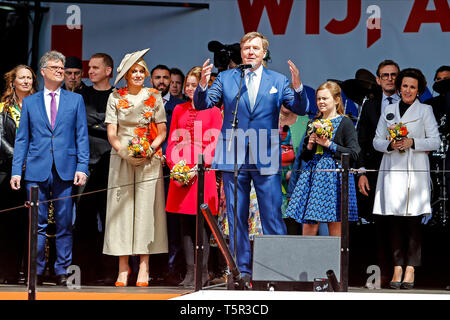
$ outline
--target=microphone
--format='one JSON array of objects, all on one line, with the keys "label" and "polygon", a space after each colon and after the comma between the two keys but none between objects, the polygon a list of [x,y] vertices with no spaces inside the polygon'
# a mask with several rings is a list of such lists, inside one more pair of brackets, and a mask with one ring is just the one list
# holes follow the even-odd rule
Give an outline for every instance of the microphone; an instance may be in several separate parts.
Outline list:
[{"label": "microphone", "polygon": [[248,69],[252,69],[254,68],[254,64],[240,64],[235,67],[238,69],[243,70]]}]

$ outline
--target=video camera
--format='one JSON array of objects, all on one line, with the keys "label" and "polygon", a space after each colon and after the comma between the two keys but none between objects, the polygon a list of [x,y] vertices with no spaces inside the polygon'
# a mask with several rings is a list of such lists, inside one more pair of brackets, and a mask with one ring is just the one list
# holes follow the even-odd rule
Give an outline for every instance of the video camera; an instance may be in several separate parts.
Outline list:
[{"label": "video camera", "polygon": [[240,45],[241,44],[237,43],[226,45],[223,44],[218,41],[210,41],[208,44],[208,50],[214,53],[214,65],[218,70],[219,74],[222,71],[227,70],[229,65],[230,61],[233,61],[237,65],[242,63],[242,60],[240,52]]}]

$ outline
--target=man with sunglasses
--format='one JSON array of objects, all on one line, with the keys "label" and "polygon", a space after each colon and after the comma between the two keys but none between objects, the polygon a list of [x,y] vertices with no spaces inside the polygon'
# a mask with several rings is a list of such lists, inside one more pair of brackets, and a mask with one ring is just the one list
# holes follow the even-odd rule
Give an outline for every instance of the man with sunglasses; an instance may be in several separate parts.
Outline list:
[{"label": "man with sunglasses", "polygon": [[[378,66],[376,74],[376,80],[381,89],[381,94],[373,98],[366,101],[363,105],[360,118],[357,129],[358,133],[358,142],[361,147],[357,167],[363,169],[371,169],[378,170],[380,166],[383,154],[375,150],[373,146],[373,141],[380,116],[387,105],[396,103],[400,100],[395,84],[395,80],[400,70],[398,64],[391,60],[384,60]],[[386,267],[389,260],[389,244],[382,240],[386,237],[385,217],[372,215],[378,172],[367,172],[358,175],[357,179],[359,188],[358,199],[358,210],[360,215],[369,220],[375,219],[375,238],[377,250],[378,264],[381,269],[381,286],[389,282],[389,268]]]},{"label": "man with sunglasses", "polygon": [[82,65],[82,61],[79,57],[71,56],[66,58],[64,69],[64,83],[62,87],[63,89],[84,95],[86,90],[86,86],[82,79],[83,74]]}]

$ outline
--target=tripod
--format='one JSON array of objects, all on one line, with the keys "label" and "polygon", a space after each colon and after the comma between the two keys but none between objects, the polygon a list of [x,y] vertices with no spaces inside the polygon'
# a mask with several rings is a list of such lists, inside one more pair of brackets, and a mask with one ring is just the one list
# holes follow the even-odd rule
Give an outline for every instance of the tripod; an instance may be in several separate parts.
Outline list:
[{"label": "tripod", "polygon": [[444,134],[441,139],[441,146],[439,150],[433,153],[433,156],[439,157],[439,159],[436,163],[436,185],[439,192],[439,196],[432,202],[431,206],[433,210],[433,217],[430,222],[432,225],[439,224],[443,226],[447,226],[447,210],[446,206],[448,198],[447,197],[447,187],[445,174],[446,168],[446,155],[448,147],[448,143],[447,139]]}]

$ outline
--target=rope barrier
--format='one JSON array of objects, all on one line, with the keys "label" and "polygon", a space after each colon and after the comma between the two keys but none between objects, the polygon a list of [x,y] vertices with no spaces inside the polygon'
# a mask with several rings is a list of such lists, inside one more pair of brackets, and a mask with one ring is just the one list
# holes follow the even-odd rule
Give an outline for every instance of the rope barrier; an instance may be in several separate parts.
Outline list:
[{"label": "rope barrier", "polygon": [[[92,194],[103,192],[110,190],[131,186],[138,184],[150,182],[156,180],[167,178],[170,176],[163,176],[161,177],[148,179],[140,181],[133,183],[126,184],[118,186],[110,187],[91,191],[64,197],[50,199],[43,201],[38,202],[42,204],[48,203],[61,200],[80,197]],[[0,214],[3,213],[19,209],[26,208],[30,208],[30,201],[27,201],[22,205],[6,209],[4,209],[0,210]]]},{"label": "rope barrier", "polygon": [[[74,198],[81,197],[106,191],[130,186],[137,184],[145,183],[161,179],[169,178],[171,176],[169,175],[148,179],[132,183],[100,189],[95,190],[78,194],[74,194],[70,196],[55,198],[39,202],[42,204],[70,198]],[[450,170],[431,170],[422,169],[424,170],[390,169],[360,169],[350,168],[348,172],[354,175],[365,173],[388,172],[394,172],[398,173],[402,172],[413,173],[430,173],[444,174],[449,173],[450,175]],[[325,169],[307,170],[303,169],[293,170],[288,170],[294,172],[334,172],[341,173],[345,170],[341,168],[337,168],[335,169]],[[0,214],[7,212],[31,207],[29,201],[27,201],[22,205],[0,210]],[[257,172],[261,169],[239,169],[239,171],[244,172]],[[209,168],[205,168],[205,172],[212,171],[214,172],[219,171],[219,172],[224,170]],[[198,168],[194,168],[184,173],[187,174],[193,172],[198,172]],[[280,169],[276,170],[270,170],[273,172],[280,172],[287,171],[284,169]]]}]

